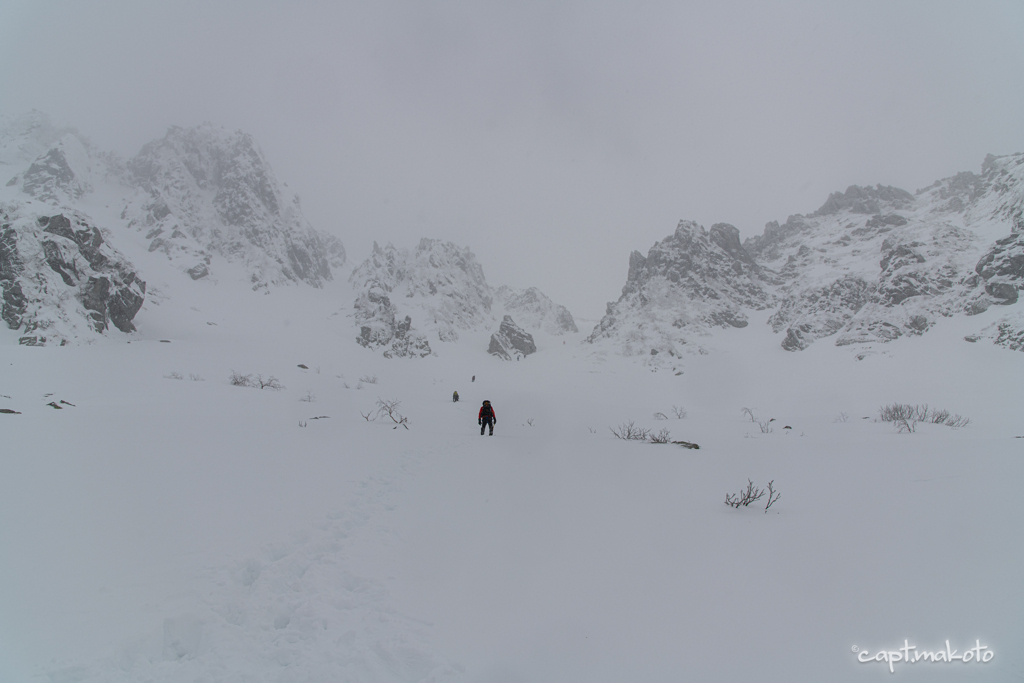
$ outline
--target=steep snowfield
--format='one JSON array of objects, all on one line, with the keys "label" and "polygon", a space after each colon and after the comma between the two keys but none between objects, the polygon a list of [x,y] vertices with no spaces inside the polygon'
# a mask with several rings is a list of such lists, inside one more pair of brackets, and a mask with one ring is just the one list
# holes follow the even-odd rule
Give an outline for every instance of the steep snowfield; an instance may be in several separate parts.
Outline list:
[{"label": "steep snowfield", "polygon": [[[889,675],[884,663],[859,664],[852,648],[896,650],[907,639],[922,649],[971,647],[978,638],[996,654],[988,664],[896,663],[900,679],[1014,680],[1024,675],[1019,487],[1024,471],[1019,413],[1024,370],[1019,352],[962,341],[966,333],[997,320],[998,311],[939,320],[925,337],[899,338],[862,360],[828,343],[791,355],[774,344],[767,311],[751,314],[749,328],[714,331],[715,354],[689,358],[682,376],[585,350],[578,335],[537,336],[538,353],[515,363],[486,355],[487,330],[467,331],[433,357],[389,360],[352,342],[352,321],[336,303],[354,299],[340,277],[323,289],[289,287],[258,294],[236,280],[202,281],[148,298],[128,344],[113,336],[88,346],[35,348],[16,346],[15,331],[0,330],[0,406],[22,413],[0,415],[4,443],[0,481],[0,681],[665,681],[692,680],[857,681]],[[973,418],[966,429],[924,424],[908,435],[876,420],[878,406],[895,401],[932,404]],[[697,450],[616,440],[608,429],[630,420],[702,446]],[[751,478],[760,487],[772,479],[783,496],[765,515],[762,502],[736,511],[722,502]],[[379,398],[399,400],[410,429],[363,419]],[[229,386],[230,371],[276,377],[286,388],[276,391]],[[484,398],[493,401],[498,419],[495,437],[480,437],[473,418]],[[745,406],[774,429],[767,434],[741,413]],[[674,406],[686,407],[686,419],[655,420]],[[155,265],[148,276],[160,292],[162,275]]]}]

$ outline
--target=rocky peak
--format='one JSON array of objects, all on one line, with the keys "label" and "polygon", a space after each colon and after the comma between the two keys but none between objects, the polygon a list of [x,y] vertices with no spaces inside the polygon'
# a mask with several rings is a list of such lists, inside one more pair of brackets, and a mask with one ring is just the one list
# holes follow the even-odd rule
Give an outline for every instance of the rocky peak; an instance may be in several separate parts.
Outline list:
[{"label": "rocky peak", "polygon": [[488,353],[504,360],[521,359],[537,351],[536,346],[532,336],[516,324],[510,315],[505,315],[498,331],[491,336]]},{"label": "rocky peak", "polygon": [[354,318],[361,331],[366,328],[372,342],[364,345],[376,348],[389,343],[396,333],[398,322],[408,316],[412,325],[428,338],[444,342],[455,341],[459,338],[459,331],[477,328],[489,320],[493,297],[480,265],[471,251],[449,242],[423,238],[414,249],[397,248],[390,244],[382,247],[375,243],[370,257],[352,271],[350,281],[357,293],[354,309]]},{"label": "rocky peak", "polygon": [[555,335],[559,335],[571,332],[576,333],[578,329],[570,312],[564,306],[558,305],[537,288],[531,287],[524,290],[515,290],[503,285],[495,293],[496,300],[500,301],[505,311],[515,315],[526,328],[536,330]]},{"label": "rocky peak", "polygon": [[790,216],[785,223],[768,222],[762,235],[748,238],[738,250],[738,235],[731,226],[716,223],[706,235],[696,223],[682,222],[673,236],[655,244],[646,257],[634,251],[622,295],[587,340],[614,339],[626,355],[644,355],[657,364],[676,363],[684,343],[706,335],[717,325],[743,323],[748,309],[775,306],[768,321],[786,350],[798,351],[823,338],[832,337],[835,344],[864,347],[927,332],[938,319],[960,314],[974,315],[995,304],[1014,305],[1024,284],[1024,249],[1018,237],[1024,233],[1024,154],[987,158],[980,175],[967,172],[937,182],[913,196],[897,187],[852,187],[833,195],[814,214]]},{"label": "rocky peak", "polygon": [[239,131],[231,132],[207,124],[191,129],[172,127],[162,139],[149,143],[127,164],[133,181],[141,191],[128,202],[122,217],[151,240],[150,251],[161,251],[191,276],[208,270],[211,252],[245,264],[251,271],[254,288],[299,281],[318,287],[333,278],[332,269],[344,264],[346,252],[337,238],[314,231],[304,219],[297,197],[287,200],[266,159],[250,135]]}]

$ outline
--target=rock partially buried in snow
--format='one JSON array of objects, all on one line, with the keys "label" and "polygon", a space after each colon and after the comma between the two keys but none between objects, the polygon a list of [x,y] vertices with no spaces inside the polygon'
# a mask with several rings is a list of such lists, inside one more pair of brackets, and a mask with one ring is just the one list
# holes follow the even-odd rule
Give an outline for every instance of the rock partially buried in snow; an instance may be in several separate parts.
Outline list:
[{"label": "rock partially buried in snow", "polygon": [[536,346],[532,336],[517,325],[509,315],[505,315],[497,333],[492,334],[488,352],[505,360],[510,360],[514,357],[518,359],[536,352]]}]

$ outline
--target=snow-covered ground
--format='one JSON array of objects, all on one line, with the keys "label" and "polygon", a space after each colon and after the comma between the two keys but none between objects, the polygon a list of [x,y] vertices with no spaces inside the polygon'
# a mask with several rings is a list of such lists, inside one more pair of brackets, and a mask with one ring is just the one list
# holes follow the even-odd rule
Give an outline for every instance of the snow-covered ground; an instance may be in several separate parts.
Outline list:
[{"label": "snow-covered ground", "polygon": [[[485,354],[489,331],[469,332],[428,358],[387,360],[355,344],[343,278],[323,291],[296,286],[257,293],[208,280],[162,297],[158,261],[147,267],[153,292],[135,321],[140,332],[89,345],[41,348],[17,346],[16,331],[0,330],[0,406],[21,412],[0,415],[0,681],[490,681],[862,681],[891,676],[885,662],[857,663],[858,652],[896,651],[907,639],[921,651],[986,645],[995,653],[990,662],[894,664],[899,679],[1009,681],[1024,678],[1024,545],[1020,490],[1024,475],[1021,353],[962,340],[1000,312],[942,320],[924,337],[898,339],[859,361],[850,349],[819,343],[797,355],[780,349],[764,319],[752,319],[750,329],[718,331],[711,355],[690,357],[680,376],[578,344],[587,333],[537,339],[538,353],[520,362],[503,362]],[[879,406],[893,402],[928,403],[972,418],[964,429],[921,423],[911,435],[877,420]],[[700,445],[700,450],[617,440],[608,429],[630,420]],[[762,487],[772,479],[782,496],[765,514],[763,500],[738,511],[722,503],[749,480]],[[399,400],[410,429],[364,419],[379,399]],[[281,391],[230,386],[231,371],[277,377]],[[480,437],[474,415],[483,398],[493,401],[498,419],[494,437]],[[742,408],[773,427],[765,434]]]}]

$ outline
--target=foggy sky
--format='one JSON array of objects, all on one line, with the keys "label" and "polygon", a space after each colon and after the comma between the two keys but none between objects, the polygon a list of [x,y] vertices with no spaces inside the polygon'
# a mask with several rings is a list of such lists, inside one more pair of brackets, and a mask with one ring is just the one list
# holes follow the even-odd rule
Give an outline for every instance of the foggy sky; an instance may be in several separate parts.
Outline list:
[{"label": "foggy sky", "polygon": [[0,6],[0,113],[16,115],[35,108],[78,128],[98,146],[129,157],[172,125],[191,126],[207,121],[253,134],[280,180],[301,196],[305,215],[315,228],[338,234],[355,262],[365,258],[374,240],[408,247],[425,235],[472,247],[492,285],[537,286],[580,318],[598,318],[624,284],[629,254],[671,233],[679,219],[733,223],[745,237],[761,233],[766,222],[816,210],[831,192],[855,184],[893,184],[912,191],[962,170],[978,171],[985,155],[1024,151],[1024,2],[731,3],[727,2],[465,2],[422,0],[405,2],[49,2],[6,0]]}]

